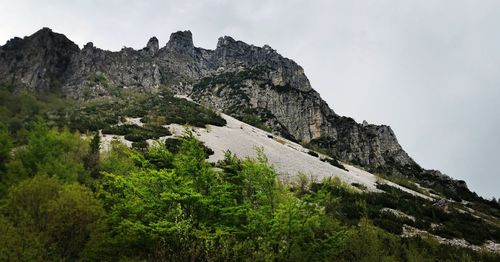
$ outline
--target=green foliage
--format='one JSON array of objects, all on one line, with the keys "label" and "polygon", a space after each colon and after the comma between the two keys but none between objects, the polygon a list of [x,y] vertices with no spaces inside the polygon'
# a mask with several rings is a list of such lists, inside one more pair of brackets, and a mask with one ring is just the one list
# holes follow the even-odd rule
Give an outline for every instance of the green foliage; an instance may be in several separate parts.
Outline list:
[{"label": "green foliage", "polygon": [[146,109],[149,112],[148,117],[145,118],[145,122],[156,121],[162,124],[169,124],[173,123],[180,124],[186,124],[199,127],[203,127],[208,124],[219,126],[224,126],[227,122],[213,111],[196,104],[180,98],[175,98],[167,93],[163,93],[159,96],[154,96],[144,101],[142,107]]},{"label": "green foliage", "polygon": [[421,193],[425,195],[429,195],[429,193],[425,190],[421,188],[416,184],[410,178],[401,176],[399,175],[390,176],[382,175],[378,175],[381,177],[385,179],[395,183],[401,186],[405,187],[414,191],[417,192]]},{"label": "green foliage", "polygon": [[108,151],[102,154],[101,159],[100,170],[104,172],[111,173],[119,175],[125,175],[129,173],[139,170],[131,156],[135,153],[125,145],[120,143],[120,142],[115,140],[110,142],[111,150]]},{"label": "green foliage", "polygon": [[174,138],[166,138],[164,144],[165,142],[165,148],[169,151],[175,154],[178,153],[179,149],[182,144],[182,140]]},{"label": "green foliage", "polygon": [[255,126],[261,125],[261,120],[259,116],[252,114],[250,114],[246,113],[248,114],[243,114],[240,118],[240,120],[248,124]]},{"label": "green foliage", "polygon": [[155,142],[147,151],[145,154],[145,157],[151,165],[158,169],[172,168],[173,166],[173,159],[174,157],[171,151],[166,147],[160,143],[159,142]]},{"label": "green foliage", "polygon": [[26,139],[27,129],[31,129],[32,123],[36,118],[42,116],[47,119],[47,122],[52,123],[53,119],[70,104],[67,100],[62,99],[57,93],[49,92],[36,94],[25,91],[14,93],[6,87],[0,86],[0,123],[4,124],[12,135],[16,143],[25,143]]},{"label": "green foliage", "polygon": [[94,82],[99,83],[104,83],[108,80],[107,79],[105,75],[101,73],[97,73],[94,78]]},{"label": "green foliage", "polygon": [[110,226],[112,235],[115,236],[112,242],[116,244],[115,248],[124,255],[129,255],[139,252],[145,256],[150,252],[159,258],[170,255],[176,251],[180,253],[186,252],[190,247],[192,236],[190,236],[192,228],[190,214],[192,210],[192,203],[200,197],[193,190],[190,181],[184,181],[171,171],[163,170],[148,170],[129,174],[125,177],[106,174],[101,195],[108,213],[108,222]]},{"label": "green foliage", "polygon": [[142,127],[135,125],[120,125],[116,126],[113,126],[102,129],[103,134],[125,135],[125,139],[133,142],[137,142],[144,141],[148,139],[157,139],[163,136],[167,136],[171,134],[167,128],[160,126],[146,126]]},{"label": "green foliage", "polygon": [[[27,141],[27,130],[31,129],[35,119],[41,118],[51,127],[62,127],[67,126],[72,130],[77,130],[83,133],[101,129],[114,130],[109,133],[124,131],[111,127],[119,123],[120,118],[127,117],[141,117],[146,124],[145,131],[131,128],[129,136],[130,141],[137,142],[156,137],[169,133],[160,126],[175,123],[203,127],[208,124],[222,126],[226,124],[225,120],[213,111],[183,99],[173,97],[171,93],[165,92],[150,94],[134,92],[123,92],[115,97],[96,98],[90,101],[80,102],[61,98],[61,94],[57,90],[61,88],[57,80],[53,80],[52,84],[54,88],[53,92],[41,93],[34,93],[24,92],[14,93],[6,87],[0,87],[0,119],[12,135],[16,143],[23,144]],[[106,76],[98,73],[95,78],[96,83],[107,84]]]},{"label": "green foliage", "polygon": [[[379,185],[378,188],[383,190],[387,193],[383,194],[373,195],[366,199],[370,207],[387,207],[399,210],[409,215],[414,216],[418,220],[414,223],[407,221],[399,221],[401,227],[403,222],[421,229],[427,230],[441,236],[449,238],[463,238],[472,244],[481,245],[487,240],[492,239],[498,239],[500,236],[500,228],[479,218],[477,218],[467,213],[464,213],[454,209],[453,208],[447,212],[440,208],[433,206],[432,202],[409,194],[398,189],[385,185]],[[442,224],[443,226],[433,230],[430,226],[431,223]]]},{"label": "green foliage", "polygon": [[82,164],[82,160],[88,150],[88,145],[81,140],[78,133],[72,133],[67,130],[60,132],[49,129],[46,125],[41,122],[36,122],[28,137],[28,142],[26,147],[18,149],[14,156],[14,161],[19,160],[22,164],[23,170],[19,171],[20,174],[30,174],[45,173],[50,175],[54,175],[72,182],[86,174]]},{"label": "green foliage", "polygon": [[0,176],[6,171],[5,166],[6,163],[10,160],[12,152],[11,153],[13,146],[13,141],[8,129],[0,125]]},{"label": "green foliage", "polygon": [[245,110],[243,114],[236,114],[236,118],[240,120],[241,121],[266,131],[271,132],[271,130],[265,123],[265,119],[264,119],[258,115],[259,114],[250,110]]},{"label": "green foliage", "polygon": [[[364,193],[337,178],[326,178],[319,184],[302,175],[298,182],[291,184],[280,182],[279,176],[268,162],[262,149],[257,149],[257,159],[241,159],[227,151],[224,160],[213,165],[207,162],[207,149],[189,131],[184,138],[154,144],[137,151],[115,141],[107,151],[100,153],[100,139],[98,135],[87,141],[66,130],[57,131],[37,122],[29,132],[27,144],[15,149],[12,155],[7,154],[5,169],[7,174],[19,174],[14,181],[6,185],[9,193],[0,200],[0,260],[17,261],[75,260],[92,261],[183,261],[187,260],[212,261],[461,261],[498,261],[498,255],[441,245],[431,240],[415,238],[406,239],[398,236],[403,224],[429,230],[431,222],[442,223],[443,235],[460,236],[477,243],[486,239],[499,239],[494,227],[470,216],[445,213],[424,200],[385,185],[380,186],[386,193]],[[415,217],[415,222],[380,212],[383,207],[393,208]],[[79,172],[94,174],[78,180]],[[10,139],[7,132],[2,139]]]},{"label": "green foliage", "polygon": [[[243,85],[244,80],[248,79],[259,80],[265,80],[264,76],[270,70],[262,66],[260,67],[256,67],[252,69],[235,72],[225,72],[214,76],[208,77],[202,79],[197,83],[193,87],[193,93],[200,93],[209,88],[214,87],[218,85],[224,85],[228,87],[226,90],[232,96],[248,102],[249,98],[241,89]],[[219,88],[215,94],[219,97],[222,90],[222,88]]]},{"label": "green foliage", "polygon": [[385,233],[384,231],[372,226],[368,220],[362,218],[359,228],[352,232],[348,241],[349,248],[342,256],[348,261],[398,261],[398,258],[402,249],[399,248],[399,241],[397,237],[393,235]]},{"label": "green foliage", "polygon": [[[125,135],[129,131],[134,131],[142,133],[147,132],[149,137],[160,135],[167,132],[160,126],[175,123],[203,127],[208,124],[222,126],[226,124],[225,120],[213,111],[202,107],[201,106],[183,99],[173,97],[171,94],[165,92],[156,94],[143,94],[131,93],[124,97],[95,99],[73,109],[68,109],[69,112],[59,116],[60,123],[68,123],[71,128],[84,132],[89,130],[94,131],[100,129],[104,129],[109,133]],[[138,127],[124,125],[122,126],[115,126],[122,117],[141,117],[143,122],[147,124],[143,128]],[[142,141],[137,138],[135,142]],[[134,138],[138,134],[133,134]]]},{"label": "green foliage", "polygon": [[100,156],[100,135],[99,133],[95,133],[89,144],[90,146],[89,150],[87,154],[84,158],[84,165],[85,167],[90,173],[94,178],[97,178],[99,174]]},{"label": "green foliage", "polygon": [[60,80],[55,78],[52,78],[50,81],[50,89],[51,93],[56,94],[54,95],[61,96],[62,94],[62,84]]},{"label": "green foliage", "polygon": [[319,154],[311,150],[307,150],[309,151],[307,153],[312,156],[315,157],[319,157]]},{"label": "green foliage", "polygon": [[[6,241],[14,246],[4,247],[0,257],[9,257],[15,260],[24,260],[27,256],[37,260],[44,260],[75,259],[84,248],[93,231],[96,230],[98,221],[103,214],[103,210],[99,201],[95,199],[92,192],[84,186],[72,183],[66,185],[62,180],[44,175],[38,175],[11,188],[5,202],[4,211],[7,215],[3,218],[0,217],[0,222],[6,226],[5,230],[13,237]],[[19,246],[15,246],[16,242]]]},{"label": "green foliage", "polygon": [[83,160],[88,151],[88,144],[81,139],[78,133],[72,133],[67,130],[60,131],[49,129],[42,121],[37,121],[28,135],[28,141],[26,145],[17,149],[10,160],[6,165],[7,170],[0,182],[6,187],[12,184],[27,178],[32,177],[37,174],[45,174],[58,177],[66,181],[84,181],[88,175],[88,171],[84,167]]},{"label": "green foliage", "polygon": [[143,140],[139,140],[135,142],[132,142],[132,145],[131,143],[132,148],[138,151],[145,152],[146,152],[149,145],[147,141]]},{"label": "green foliage", "polygon": [[337,159],[333,158],[329,157],[331,158],[321,158],[320,160],[324,162],[326,162],[332,165],[333,166],[334,166],[343,170],[348,171],[345,167],[345,166],[340,163]]},{"label": "green foliage", "polygon": [[0,261],[43,261],[46,257],[46,253],[42,239],[38,235],[34,233],[15,226],[14,223],[5,217],[0,215],[0,244]]}]

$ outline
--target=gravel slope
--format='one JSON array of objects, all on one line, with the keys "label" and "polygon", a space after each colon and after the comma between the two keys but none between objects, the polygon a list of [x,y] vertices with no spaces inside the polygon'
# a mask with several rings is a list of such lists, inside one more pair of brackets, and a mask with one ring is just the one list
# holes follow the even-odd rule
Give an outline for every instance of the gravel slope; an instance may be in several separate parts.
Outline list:
[{"label": "gravel slope", "polygon": [[[257,155],[257,148],[262,148],[270,163],[272,163],[278,172],[284,176],[292,178],[300,172],[318,181],[326,177],[335,176],[348,183],[358,183],[364,185],[370,190],[377,191],[376,186],[377,178],[371,174],[355,167],[343,164],[349,171],[342,170],[307,153],[309,150],[298,144],[259,129],[247,124],[222,113],[222,117],[227,121],[227,125],[222,127],[212,126],[207,126],[207,128],[192,128],[197,137],[216,153],[210,157],[208,161],[215,162],[224,159],[224,152],[228,150],[240,157],[246,157],[255,158]],[[168,126],[174,135],[182,135],[185,131],[185,127],[173,124]]]},{"label": "gravel slope", "polygon": [[[409,193],[428,199],[433,200],[432,198],[396,184],[377,177],[372,174],[361,169],[344,163],[342,163],[348,171],[336,167],[319,159],[321,158],[328,158],[320,153],[318,158],[307,153],[309,150],[296,143],[254,127],[225,114],[220,115],[227,121],[227,125],[222,127],[209,125],[205,128],[189,127],[176,124],[167,125],[174,136],[183,136],[188,128],[207,146],[213,150],[214,154],[209,157],[209,162],[216,162],[224,159],[224,152],[228,150],[234,154],[241,158],[249,157],[254,159],[257,155],[257,149],[261,148],[269,161],[280,174],[282,179],[292,179],[301,173],[313,180],[320,181],[326,177],[338,177],[343,181],[350,184],[356,183],[363,185],[370,191],[381,191],[376,188],[377,181],[381,181]],[[103,135],[103,145],[101,149],[105,151],[110,149],[109,144],[111,140],[117,139],[126,145],[131,146],[131,142],[125,140],[123,136],[107,135]],[[126,123],[131,124],[142,125],[139,118],[128,118]],[[163,141],[168,137],[163,137],[158,140]],[[152,145],[152,140],[147,140]]]}]

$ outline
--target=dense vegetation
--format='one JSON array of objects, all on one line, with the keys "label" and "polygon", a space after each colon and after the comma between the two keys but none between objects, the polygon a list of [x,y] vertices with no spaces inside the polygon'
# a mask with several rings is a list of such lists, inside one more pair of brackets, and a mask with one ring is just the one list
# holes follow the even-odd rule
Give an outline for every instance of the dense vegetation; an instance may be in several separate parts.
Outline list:
[{"label": "dense vegetation", "polygon": [[[261,151],[257,159],[240,159],[228,152],[225,160],[217,164],[217,171],[206,160],[206,149],[189,133],[179,142],[163,145],[158,143],[144,152],[136,151],[116,142],[109,152],[99,153],[99,136],[87,141],[68,130],[55,130],[38,121],[28,132],[26,145],[13,149],[13,139],[6,128],[1,129],[0,142],[2,146],[0,168],[1,189],[0,214],[0,260],[10,261],[23,260],[175,260],[212,260],[347,261],[419,261],[498,260],[500,256],[441,245],[431,239],[403,238],[382,229],[388,227],[376,217],[376,208],[384,206],[395,207],[408,206],[407,214],[417,215],[423,203],[400,192],[388,190],[390,194],[380,193],[361,193],[337,179],[328,179],[320,183],[312,183],[304,179],[291,183],[283,183]],[[435,210],[435,216],[443,216],[442,212]]]},{"label": "dense vegetation", "polygon": [[[83,133],[102,129],[105,134],[126,135],[127,140],[138,143],[144,143],[148,139],[155,139],[169,134],[169,131],[161,126],[174,123],[202,127],[208,124],[222,126],[226,124],[225,120],[215,112],[183,99],[177,98],[167,91],[152,94],[129,91],[122,91],[115,97],[105,97],[97,98],[87,101],[76,101],[62,98],[59,94],[51,92],[39,93],[24,92],[15,93],[7,87],[0,87],[0,120],[13,136],[15,144],[27,142],[27,130],[31,128],[35,119],[41,118],[51,127],[67,127],[71,130],[77,130]],[[135,125],[119,125],[126,122],[126,118],[140,118],[144,125],[143,127]]]},{"label": "dense vegetation", "polygon": [[[167,93],[153,94],[122,93],[120,97],[95,99],[84,103],[62,99],[56,94],[13,93],[7,88],[0,89],[0,261],[50,261],[54,260],[111,261],[190,261],[195,260],[224,261],[228,260],[289,261],[499,261],[500,255],[480,252],[443,245],[430,238],[405,238],[399,236],[405,224],[450,238],[462,238],[479,245],[490,239],[499,242],[499,226],[453,209],[447,212],[429,202],[385,185],[378,186],[387,193],[363,192],[336,179],[313,182],[300,175],[296,181],[284,182],[265,158],[264,152],[259,152],[257,159],[240,159],[228,152],[224,161],[214,164],[207,163],[206,158],[213,152],[198,141],[189,133],[182,139],[171,138],[148,147],[144,140],[169,135],[169,130],[160,126],[171,123],[188,124],[198,126],[207,124],[224,125],[225,121],[213,112],[182,99],[177,99]],[[126,136],[139,151],[114,141],[110,151],[102,152],[98,128],[104,133]],[[470,203],[485,214],[498,217],[498,210],[483,203]],[[124,117],[142,117],[143,126],[124,124]],[[381,211],[390,207],[415,218],[414,220]],[[333,159],[332,165],[342,165]]]}]

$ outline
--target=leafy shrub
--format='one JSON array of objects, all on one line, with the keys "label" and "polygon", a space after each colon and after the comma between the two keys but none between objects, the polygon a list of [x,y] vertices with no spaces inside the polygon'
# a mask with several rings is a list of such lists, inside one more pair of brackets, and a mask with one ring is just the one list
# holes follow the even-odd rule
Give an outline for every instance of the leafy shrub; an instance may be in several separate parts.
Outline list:
[{"label": "leafy shrub", "polygon": [[346,171],[350,171],[347,169],[346,169],[344,165],[343,165],[337,160],[333,158],[321,158],[320,160],[324,162],[326,162],[336,167]]},{"label": "leafy shrub", "polygon": [[166,148],[171,152],[175,154],[178,153],[179,149],[182,144],[182,140],[174,138],[167,138],[164,143]]},{"label": "leafy shrub", "polygon": [[308,151],[307,153],[310,155],[314,157],[319,157],[319,154],[313,151],[309,150]]},{"label": "leafy shrub", "polygon": [[113,126],[105,128],[101,131],[105,134],[124,135],[125,139],[133,142],[137,142],[144,141],[148,139],[157,139],[163,136],[167,136],[171,134],[167,128],[160,126],[155,127],[151,126],[146,126],[142,127],[135,125],[116,125],[118,126]]},{"label": "leafy shrub", "polygon": [[132,148],[133,148],[142,152],[143,152],[147,151],[148,145],[147,141],[142,140],[138,140],[140,141],[134,142],[132,144]]},{"label": "leafy shrub", "polygon": [[425,195],[429,195],[429,193],[425,190],[421,188],[412,181],[411,182],[410,178],[397,175],[390,176],[378,175],[385,179],[390,181],[394,183],[420,193]]},{"label": "leafy shrub", "polygon": [[367,190],[367,187],[365,185],[358,183],[351,183],[351,185],[359,189],[365,191],[363,190]]},{"label": "leafy shrub", "polygon": [[[75,260],[82,251],[91,235],[97,231],[99,220],[104,214],[101,204],[89,189],[84,186],[72,183],[66,184],[56,178],[43,175],[38,175],[11,188],[6,199],[6,209],[9,215],[5,218],[10,220],[19,232],[23,232],[27,238],[19,241],[28,248],[22,252],[35,253],[38,259],[51,260]],[[30,244],[30,238],[34,238],[35,242]],[[10,254],[14,257],[19,254]],[[43,250],[37,250],[40,246]]]}]

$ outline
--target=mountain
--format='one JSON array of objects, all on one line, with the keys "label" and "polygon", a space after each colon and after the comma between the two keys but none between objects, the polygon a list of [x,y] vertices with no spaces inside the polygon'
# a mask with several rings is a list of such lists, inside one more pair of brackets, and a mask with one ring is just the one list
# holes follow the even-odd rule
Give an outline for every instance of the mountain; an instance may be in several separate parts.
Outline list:
[{"label": "mountain", "polygon": [[[389,126],[355,122],[352,118],[337,115],[313,88],[300,66],[268,46],[256,47],[226,36],[220,38],[214,50],[194,47],[190,31],[175,32],[161,49],[157,38],[153,36],[141,50],[126,48],[116,52],[99,49],[89,42],[82,49],[62,34],[44,28],[30,36],[12,39],[0,48],[0,240],[8,244],[0,251],[0,260],[24,255],[25,260],[115,260],[117,256],[125,259],[166,261],[187,260],[240,260],[252,257],[268,260],[361,260],[379,256],[394,260],[458,260],[466,258],[484,261],[497,261],[500,249],[500,206],[496,200],[487,200],[470,191],[464,181],[455,180],[435,170],[422,169],[403,149]],[[28,253],[17,250],[27,245]]]},{"label": "mountain", "polygon": [[152,37],[141,51],[124,47],[121,51],[115,52],[99,49],[89,42],[81,49],[64,35],[56,33],[48,28],[44,28],[30,36],[22,38],[13,38],[0,48],[0,82],[16,91],[27,90],[38,92],[54,90],[74,99],[83,100],[104,96],[111,96],[124,89],[139,90],[151,93],[166,88],[179,95],[188,95],[201,105],[225,112],[240,119],[244,119],[282,136],[320,150],[337,159],[362,166],[373,172],[411,177],[431,186],[437,184],[452,197],[469,199],[476,196],[468,190],[464,181],[456,181],[436,171],[423,169],[403,150],[390,126],[357,123],[351,118],[337,115],[311,86],[302,68],[293,61],[282,56],[269,46],[255,47],[227,36],[219,38],[215,51],[193,46],[191,31],[174,32],[165,46],[160,48],[157,37]]}]

